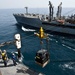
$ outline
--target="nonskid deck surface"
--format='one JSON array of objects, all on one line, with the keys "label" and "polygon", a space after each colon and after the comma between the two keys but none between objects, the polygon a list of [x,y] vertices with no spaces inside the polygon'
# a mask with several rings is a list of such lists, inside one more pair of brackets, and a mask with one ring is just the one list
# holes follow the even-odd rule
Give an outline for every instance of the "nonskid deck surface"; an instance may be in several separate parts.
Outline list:
[{"label": "nonskid deck surface", "polygon": [[13,63],[11,59],[9,60],[7,65],[9,66],[5,67],[4,66],[4,65],[2,61],[1,60],[0,58],[0,75],[44,75],[44,74],[36,72],[36,71],[29,69],[30,68],[25,65],[19,63],[18,62],[16,66],[13,66]]}]

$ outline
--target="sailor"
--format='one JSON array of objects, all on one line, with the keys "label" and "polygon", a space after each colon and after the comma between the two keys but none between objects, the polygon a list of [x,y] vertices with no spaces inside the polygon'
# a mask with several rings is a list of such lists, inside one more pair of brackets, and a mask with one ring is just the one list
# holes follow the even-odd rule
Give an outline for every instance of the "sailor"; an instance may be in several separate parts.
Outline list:
[{"label": "sailor", "polygon": [[6,50],[3,50],[2,55],[2,57],[5,67],[7,66],[7,57]]},{"label": "sailor", "polygon": [[8,58],[6,50],[4,50],[4,52],[6,56],[6,57],[8,61]]},{"label": "sailor", "polygon": [[18,65],[17,64],[16,61],[16,57],[14,53],[12,53],[12,58],[14,66]]}]

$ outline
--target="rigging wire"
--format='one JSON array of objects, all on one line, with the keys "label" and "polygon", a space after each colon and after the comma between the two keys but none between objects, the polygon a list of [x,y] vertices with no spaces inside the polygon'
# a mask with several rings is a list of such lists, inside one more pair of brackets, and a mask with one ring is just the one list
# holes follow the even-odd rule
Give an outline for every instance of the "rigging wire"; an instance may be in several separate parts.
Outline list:
[{"label": "rigging wire", "polygon": [[[30,40],[24,43],[28,43],[34,40]],[[34,38],[35,41],[36,38],[38,37]]]},{"label": "rigging wire", "polygon": [[[6,46],[4,45],[14,44],[15,42],[15,40],[12,41],[11,39],[10,41],[1,43],[0,46],[1,47]],[[33,33],[32,35],[26,36],[22,38],[22,40],[25,39],[29,38],[29,37],[34,35]],[[28,42],[33,41],[31,40],[29,41]],[[34,39],[36,39],[35,37]],[[26,43],[27,43],[27,42],[26,42]]]},{"label": "rigging wire", "polygon": [[11,31],[10,33],[4,34],[0,34],[0,36],[3,36],[1,37],[6,36],[12,33]]},{"label": "rigging wire", "polygon": [[4,42],[0,44],[0,47],[2,47],[6,45],[12,44],[16,41],[7,41],[9,42]]},{"label": "rigging wire", "polygon": [[[75,60],[70,59],[68,60],[49,60],[52,62],[75,62]],[[34,34],[31,34],[31,35],[23,37],[22,40],[25,39],[29,38],[30,36],[34,36]],[[29,42],[33,40],[31,40],[24,43],[28,43]],[[54,31],[52,31],[48,34],[52,34],[50,33]],[[8,48],[9,50],[10,45]],[[11,42],[14,43],[14,42],[15,41]],[[38,37],[34,38],[35,39]],[[46,31],[46,30],[45,29],[45,31]]]},{"label": "rigging wire", "polygon": [[23,37],[22,38],[22,39],[26,39],[32,36],[34,36],[34,34],[31,34],[31,35]]},{"label": "rigging wire", "polygon": [[72,12],[75,11],[75,8],[63,14],[64,15],[66,15],[67,13],[67,15]]},{"label": "rigging wire", "polygon": [[56,63],[61,62],[75,62],[75,59],[71,59],[65,60],[67,59],[63,60],[50,60],[50,62],[54,63],[58,62]]},{"label": "rigging wire", "polygon": [[[29,38],[30,36],[34,36],[34,34],[28,36],[22,37],[22,40],[25,39]],[[4,45],[7,45],[8,43],[9,42],[4,42]],[[10,40],[12,43],[16,41],[14,39],[14,41]],[[51,32],[47,34],[51,34],[53,31],[49,31]],[[53,26],[52,29],[54,28]],[[47,31],[46,29],[45,31]],[[9,34],[10,34],[10,33],[9,32]],[[49,36],[50,36],[51,35],[49,35]],[[29,42],[30,42],[30,41],[29,40]],[[3,45],[3,44],[2,43],[2,45]]]}]

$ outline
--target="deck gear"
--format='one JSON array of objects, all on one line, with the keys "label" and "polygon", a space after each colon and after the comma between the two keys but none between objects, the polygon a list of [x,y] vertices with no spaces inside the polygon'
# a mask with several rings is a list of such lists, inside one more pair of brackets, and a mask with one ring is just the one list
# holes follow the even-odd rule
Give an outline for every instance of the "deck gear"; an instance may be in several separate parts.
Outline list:
[{"label": "deck gear", "polygon": [[40,27],[39,33],[35,33],[35,35],[36,35],[41,39],[45,38],[49,35],[47,34],[45,34],[43,29],[44,28]]}]

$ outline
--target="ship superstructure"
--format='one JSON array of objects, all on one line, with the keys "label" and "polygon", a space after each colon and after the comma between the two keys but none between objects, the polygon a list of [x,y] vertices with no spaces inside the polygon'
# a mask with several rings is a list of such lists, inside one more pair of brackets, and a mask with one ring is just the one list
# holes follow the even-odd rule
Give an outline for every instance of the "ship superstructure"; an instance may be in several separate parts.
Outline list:
[{"label": "ship superstructure", "polygon": [[59,4],[57,12],[56,17],[53,16],[54,12],[54,7],[50,1],[49,2],[49,15],[37,14],[32,14],[28,13],[28,9],[26,6],[26,13],[24,14],[13,14],[17,21],[19,25],[21,25],[25,27],[32,28],[38,28],[43,27],[46,31],[50,32],[49,31],[60,33],[68,34],[75,35],[75,24],[72,24],[68,22],[65,22],[65,18],[64,20],[62,16],[61,17],[62,6],[62,2]]}]

